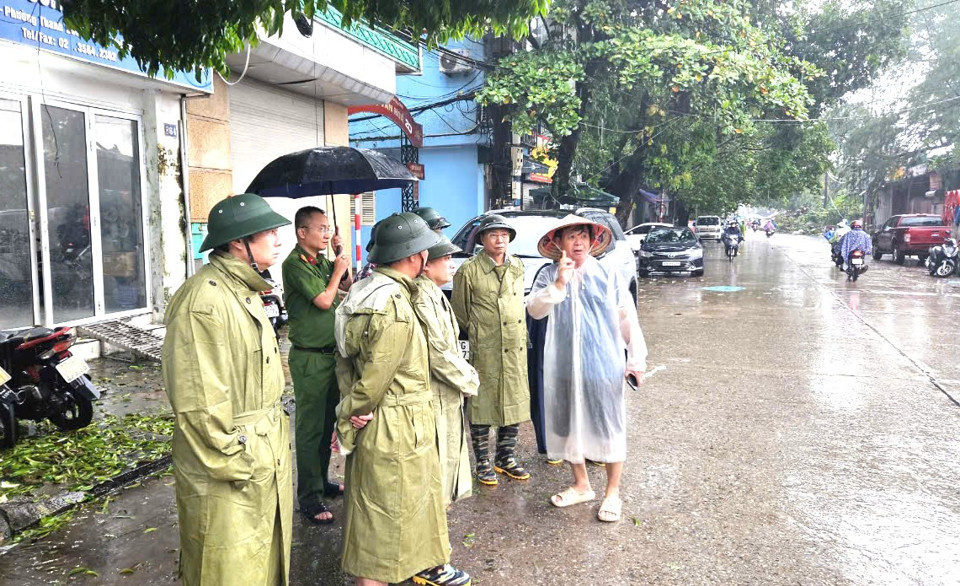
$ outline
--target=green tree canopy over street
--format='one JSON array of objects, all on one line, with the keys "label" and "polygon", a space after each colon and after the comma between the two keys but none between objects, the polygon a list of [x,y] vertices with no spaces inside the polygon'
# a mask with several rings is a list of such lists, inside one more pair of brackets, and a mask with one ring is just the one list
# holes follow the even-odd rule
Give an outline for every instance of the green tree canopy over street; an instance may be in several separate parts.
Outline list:
[{"label": "green tree canopy over street", "polygon": [[956,26],[960,5],[956,2],[934,2],[912,9],[907,20],[911,33],[907,54],[901,62],[889,64],[880,80],[849,103],[839,104],[828,113],[831,131],[839,144],[836,169],[844,192],[865,200],[867,209],[873,209],[879,192],[886,181],[901,178],[905,168],[920,164],[944,171],[955,169],[960,163],[960,152],[955,147],[960,137],[960,31]]},{"label": "green tree canopy over street", "polygon": [[742,202],[783,202],[793,193],[818,185],[834,146],[825,126],[816,119],[841,97],[872,82],[877,72],[903,53],[903,22],[895,17],[905,9],[906,1],[777,3],[740,0],[557,0],[552,4],[545,35],[530,41],[533,50],[506,57],[476,98],[483,104],[500,104],[517,132],[526,133],[540,126],[553,135],[558,165],[554,188],[563,193],[574,174],[621,197],[626,212],[641,188],[668,192],[690,210],[723,212]]},{"label": "green tree canopy over street", "polygon": [[[549,0],[246,0],[211,0],[173,3],[162,0],[61,0],[65,21],[84,37],[102,44],[116,46],[122,56],[131,55],[149,73],[197,70],[206,66],[226,73],[225,55],[242,51],[246,42],[256,42],[260,30],[272,35],[281,32],[286,13],[312,18],[316,12],[332,7],[342,13],[344,27],[356,21],[374,23],[398,30],[425,31],[429,43],[492,29],[499,33],[521,36],[525,32],[530,18],[545,11]],[[120,34],[123,43],[113,41]]]}]

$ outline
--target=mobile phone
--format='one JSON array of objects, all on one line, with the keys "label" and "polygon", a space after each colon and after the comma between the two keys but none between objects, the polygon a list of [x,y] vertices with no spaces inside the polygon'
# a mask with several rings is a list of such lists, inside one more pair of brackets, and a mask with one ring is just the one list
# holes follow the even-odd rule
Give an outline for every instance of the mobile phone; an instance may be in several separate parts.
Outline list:
[{"label": "mobile phone", "polygon": [[638,382],[635,376],[631,373],[626,376],[627,383],[635,392],[638,388]]}]

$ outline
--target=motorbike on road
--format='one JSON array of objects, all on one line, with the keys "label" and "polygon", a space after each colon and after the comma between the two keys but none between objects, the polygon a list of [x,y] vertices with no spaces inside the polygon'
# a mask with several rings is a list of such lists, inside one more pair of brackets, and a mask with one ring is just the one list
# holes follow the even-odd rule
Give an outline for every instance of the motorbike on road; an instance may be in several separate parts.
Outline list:
[{"label": "motorbike on road", "polygon": [[960,250],[958,250],[957,243],[953,238],[946,238],[942,244],[930,248],[925,263],[930,275],[943,278],[958,272],[960,264],[958,257]]},{"label": "motorbike on road", "polygon": [[36,328],[24,331],[0,331],[0,368],[9,378],[0,389],[0,422],[3,428],[2,447],[12,447],[16,442],[17,419],[37,420],[48,419],[61,430],[75,430],[86,426],[92,421],[93,401],[100,398],[100,393],[88,377],[89,367],[81,357],[72,355],[70,349],[76,338],[73,328],[61,327],[56,329]]},{"label": "motorbike on road", "polygon": [[722,238],[725,248],[725,253],[728,258],[728,260],[732,262],[733,258],[737,256],[740,244],[741,238],[738,234],[724,233]]},{"label": "motorbike on road", "polygon": [[844,263],[843,258],[841,252],[841,244],[839,241],[831,245],[831,260],[835,265],[837,269],[842,269]]},{"label": "motorbike on road", "polygon": [[864,250],[856,249],[850,253],[849,265],[847,269],[848,281],[857,281],[858,277],[867,270],[867,266],[864,261],[865,257]]}]

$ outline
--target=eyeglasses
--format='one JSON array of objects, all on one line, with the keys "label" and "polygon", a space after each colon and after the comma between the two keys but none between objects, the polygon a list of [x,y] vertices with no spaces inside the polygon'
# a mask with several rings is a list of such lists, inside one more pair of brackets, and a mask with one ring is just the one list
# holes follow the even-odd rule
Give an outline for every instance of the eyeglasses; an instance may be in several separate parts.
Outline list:
[{"label": "eyeglasses", "polygon": [[327,225],[322,226],[318,227],[314,226],[308,226],[310,225],[302,227],[315,230],[318,232],[322,234],[329,234],[330,232],[330,227]]}]

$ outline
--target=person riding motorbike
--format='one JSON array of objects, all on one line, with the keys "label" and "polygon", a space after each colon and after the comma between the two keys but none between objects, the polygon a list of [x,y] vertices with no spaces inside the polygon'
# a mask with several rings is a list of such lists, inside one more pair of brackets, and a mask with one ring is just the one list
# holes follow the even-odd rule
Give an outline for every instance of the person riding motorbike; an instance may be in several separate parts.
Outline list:
[{"label": "person riding motorbike", "polygon": [[[850,231],[843,236],[840,245],[840,250],[844,263],[844,271],[849,265],[850,253],[856,250],[861,250],[865,256],[872,252],[872,242],[870,237],[862,228],[862,224],[858,219],[852,222]],[[868,265],[863,265],[860,271],[865,273],[868,268]]]},{"label": "person riding motorbike", "polygon": [[[736,256],[737,254],[736,246],[737,248],[743,239],[743,235],[739,226],[735,220],[730,220],[724,228],[724,229],[721,239],[725,247],[725,252],[729,255]],[[732,252],[729,250],[734,249]]]}]

